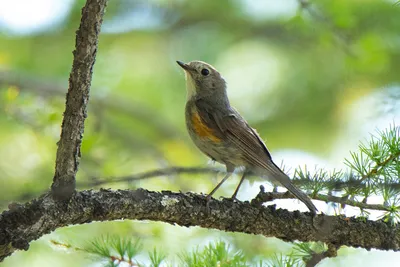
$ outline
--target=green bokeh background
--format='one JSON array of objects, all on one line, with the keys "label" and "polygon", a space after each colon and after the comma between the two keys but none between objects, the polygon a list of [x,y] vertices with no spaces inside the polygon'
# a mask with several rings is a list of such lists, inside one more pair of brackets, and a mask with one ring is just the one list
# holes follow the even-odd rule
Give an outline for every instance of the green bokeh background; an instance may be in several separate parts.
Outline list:
[{"label": "green bokeh background", "polygon": [[[145,1],[111,0],[104,20],[93,77],[89,109],[82,149],[82,157],[77,182],[110,179],[104,187],[119,188],[143,187],[150,190],[209,192],[217,182],[217,178],[210,175],[176,175],[151,179],[133,183],[112,183],[113,178],[170,166],[205,166],[208,160],[194,147],[186,133],[183,113],[186,98],[184,74],[174,61],[204,60],[215,66],[226,78],[231,102],[267,142],[272,153],[282,151],[299,151],[329,165],[340,168],[344,157],[375,127],[385,127],[399,119],[400,79],[400,5],[393,1],[319,0],[302,9],[296,1],[205,0],[199,1],[177,0],[168,1],[158,0]],[[76,32],[80,21],[80,10],[85,1],[71,1],[71,9],[60,23],[22,34],[14,32],[3,23],[0,29],[0,166],[0,204],[4,210],[11,201],[24,201],[39,195],[50,186],[54,170],[55,155],[71,66]],[[71,266],[71,255],[75,266],[87,266],[92,260],[79,252],[72,255],[50,245],[50,240],[68,241],[78,245],[102,234],[115,234],[141,238],[147,250],[157,246],[172,254],[220,239],[227,240],[237,249],[241,249],[251,258],[266,258],[276,252],[289,252],[291,245],[274,238],[226,233],[194,227],[190,229],[153,222],[120,221],[63,228],[32,243],[29,252],[18,252],[4,262],[2,266]],[[375,257],[382,257],[381,253],[365,253],[359,250],[344,250],[337,259],[326,260],[326,266],[352,262],[353,266],[373,264]],[[230,196],[238,180],[236,176],[216,194]]]}]

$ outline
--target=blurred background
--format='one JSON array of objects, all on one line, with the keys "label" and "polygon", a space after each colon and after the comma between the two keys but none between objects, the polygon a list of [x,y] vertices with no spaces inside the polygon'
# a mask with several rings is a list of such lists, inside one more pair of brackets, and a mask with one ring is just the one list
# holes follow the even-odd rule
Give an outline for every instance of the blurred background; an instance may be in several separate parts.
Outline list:
[{"label": "blurred background", "polygon": [[[186,132],[184,120],[186,94],[183,70],[174,61],[202,60],[214,65],[228,81],[228,93],[232,103],[264,139],[278,165],[283,163],[289,171],[299,166],[344,169],[343,159],[372,133],[400,121],[400,5],[397,1],[369,0],[357,1],[337,0],[333,1],[213,0],[192,1],[186,0],[114,0],[109,2],[102,29],[92,83],[91,96],[82,149],[82,158],[78,175],[79,189],[100,188],[94,182],[108,180],[102,187],[113,188],[145,188],[151,190],[190,191],[208,193],[222,176],[213,174],[171,175],[131,182],[112,182],[121,177],[172,166],[208,166],[209,160],[194,147]],[[56,150],[75,42],[75,32],[79,26],[83,0],[0,0],[0,180],[0,204],[4,210],[11,201],[26,201],[39,195],[50,187],[53,175]],[[63,228],[32,243],[29,252],[18,252],[6,259],[2,266],[71,266],[71,255],[51,246],[51,239],[79,244],[102,234],[115,234],[141,238],[146,249],[161,248],[171,255],[216,240],[226,240],[236,249],[242,249],[247,256],[255,259],[266,258],[277,252],[289,251],[292,245],[274,238],[226,233],[194,227],[190,229],[153,222],[118,221]],[[341,249],[337,258],[324,261],[320,266],[374,266],[378,263],[396,264],[400,256],[389,252],[369,252],[353,249]],[[257,194],[261,179],[253,178],[244,183],[238,197],[242,200],[249,200]],[[240,178],[235,175],[215,195],[230,196]],[[74,252],[74,266],[95,266],[90,258]],[[299,201],[277,201],[278,207],[306,210]]]}]

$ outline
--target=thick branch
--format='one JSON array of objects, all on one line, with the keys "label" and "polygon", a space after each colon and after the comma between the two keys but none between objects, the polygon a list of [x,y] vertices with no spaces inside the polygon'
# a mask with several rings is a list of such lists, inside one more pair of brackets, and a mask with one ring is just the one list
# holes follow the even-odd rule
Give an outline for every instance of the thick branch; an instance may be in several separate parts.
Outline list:
[{"label": "thick branch", "polygon": [[69,80],[69,86],[66,101],[66,107],[62,124],[62,130],[57,152],[56,160],[55,173],[52,186],[52,191],[54,196],[61,199],[69,198],[75,189],[75,176],[78,168],[80,156],[80,150],[84,129],[84,122],[87,115],[87,107],[92,76],[92,71],[96,56],[97,46],[102,20],[107,2],[107,0],[87,0],[86,4],[82,11],[81,23],[76,36],[76,48],[74,52],[74,57],[72,69]]},{"label": "thick branch", "polygon": [[267,237],[276,237],[286,241],[320,241],[332,244],[338,247],[342,245],[369,249],[373,248],[385,250],[400,251],[400,228],[396,226],[391,226],[379,221],[365,221],[337,216],[317,215],[314,219],[310,213],[291,212],[281,209],[275,210],[274,206],[265,207],[252,205],[247,202],[234,202],[227,200],[214,200],[210,202],[211,214],[207,215],[206,204],[206,197],[191,193],[153,192],[142,189],[133,191],[127,190],[118,190],[82,191],[75,193],[67,204],[56,201],[51,197],[44,195],[38,199],[4,212],[0,215],[0,261],[17,249],[28,249],[30,242],[58,228],[73,224],[81,224],[96,221],[106,221],[124,219],[161,221],[188,227],[197,226],[233,232],[238,232],[263,235]]}]

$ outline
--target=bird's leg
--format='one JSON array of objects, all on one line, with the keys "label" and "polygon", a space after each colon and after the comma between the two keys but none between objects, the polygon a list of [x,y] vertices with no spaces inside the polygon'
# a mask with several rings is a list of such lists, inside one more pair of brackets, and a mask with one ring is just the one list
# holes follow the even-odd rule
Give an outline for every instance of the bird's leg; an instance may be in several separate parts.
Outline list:
[{"label": "bird's leg", "polygon": [[247,174],[247,173],[248,172],[244,171],[241,179],[231,198],[233,201],[238,199],[235,197],[237,196],[239,189]]},{"label": "bird's leg", "polygon": [[227,172],[223,179],[219,182],[215,188],[208,194],[206,198],[207,202],[207,208],[209,211],[209,203],[213,194],[217,191],[222,184],[232,175],[232,172]]}]

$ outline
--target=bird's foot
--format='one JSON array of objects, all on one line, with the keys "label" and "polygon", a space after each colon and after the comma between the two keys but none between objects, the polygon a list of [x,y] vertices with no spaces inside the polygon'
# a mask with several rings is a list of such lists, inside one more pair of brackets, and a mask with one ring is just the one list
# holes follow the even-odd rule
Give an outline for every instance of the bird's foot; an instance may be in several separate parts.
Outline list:
[{"label": "bird's foot", "polygon": [[231,197],[222,197],[221,195],[220,199],[234,202],[238,202],[241,200],[237,199],[236,195],[232,195]]}]

